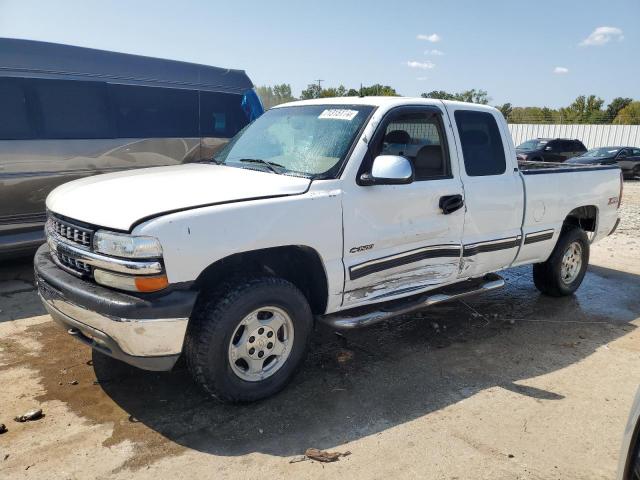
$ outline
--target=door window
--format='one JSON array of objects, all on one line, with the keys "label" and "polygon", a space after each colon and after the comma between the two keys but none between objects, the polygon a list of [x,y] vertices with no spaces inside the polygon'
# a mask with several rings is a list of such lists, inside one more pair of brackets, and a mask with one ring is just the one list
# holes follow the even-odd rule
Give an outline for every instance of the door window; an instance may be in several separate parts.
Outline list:
[{"label": "door window", "polygon": [[376,150],[381,155],[397,155],[407,157],[414,166],[415,177],[416,181],[449,177],[450,173],[449,162],[447,151],[443,144],[444,136],[439,115],[431,111],[401,112],[392,116],[385,128],[384,133]]},{"label": "door window", "polygon": [[468,176],[478,176],[501,175],[506,171],[506,162],[503,145],[497,123],[493,115],[487,112],[464,110],[456,110],[455,118],[462,148],[464,160],[465,169]]}]

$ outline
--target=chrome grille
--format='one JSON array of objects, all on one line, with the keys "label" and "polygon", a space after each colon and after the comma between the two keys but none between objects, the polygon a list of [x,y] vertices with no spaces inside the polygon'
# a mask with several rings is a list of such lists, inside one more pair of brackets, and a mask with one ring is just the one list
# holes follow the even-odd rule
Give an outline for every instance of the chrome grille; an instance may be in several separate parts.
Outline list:
[{"label": "chrome grille", "polygon": [[72,224],[68,222],[52,216],[49,216],[47,223],[50,230],[59,236],[73,243],[89,248],[91,248],[93,234],[92,230]]},{"label": "chrome grille", "polygon": [[64,266],[78,273],[83,275],[91,273],[91,267],[87,264],[62,252],[58,251],[56,256],[59,262]]},{"label": "chrome grille", "polygon": [[92,243],[93,233],[91,229],[79,226],[74,224],[69,221],[60,219],[56,216],[49,214],[46,225],[46,232],[51,250],[51,254],[54,260],[60,267],[79,276],[90,276],[92,272],[92,267],[86,262],[80,259],[77,254],[65,247],[65,244],[71,246],[85,250],[90,252]]}]

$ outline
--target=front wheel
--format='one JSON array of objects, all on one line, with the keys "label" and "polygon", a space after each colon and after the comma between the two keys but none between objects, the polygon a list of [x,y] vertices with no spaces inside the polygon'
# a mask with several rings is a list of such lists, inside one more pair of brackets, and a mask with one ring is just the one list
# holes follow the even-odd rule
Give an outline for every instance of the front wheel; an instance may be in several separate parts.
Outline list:
[{"label": "front wheel", "polygon": [[587,235],[581,228],[574,226],[565,226],[550,257],[544,262],[533,265],[533,273],[534,283],[540,292],[549,295],[558,297],[572,295],[581,284],[585,276],[589,260],[589,243]]},{"label": "front wheel", "polygon": [[280,278],[264,277],[227,285],[199,305],[193,316],[188,330],[185,351],[188,366],[195,380],[216,399],[226,402],[245,402],[258,400],[274,394],[286,385],[304,359],[313,327],[313,316],[305,296],[291,283]]}]

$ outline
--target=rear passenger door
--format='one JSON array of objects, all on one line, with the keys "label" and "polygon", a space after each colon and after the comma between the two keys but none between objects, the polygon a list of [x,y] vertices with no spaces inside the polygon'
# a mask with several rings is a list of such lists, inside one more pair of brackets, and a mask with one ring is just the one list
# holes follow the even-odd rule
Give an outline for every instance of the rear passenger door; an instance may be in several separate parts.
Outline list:
[{"label": "rear passenger door", "polygon": [[508,136],[508,131],[496,112],[465,107],[451,106],[450,117],[455,125],[459,155],[462,157],[461,168],[461,175],[463,183],[466,209],[463,232],[463,255],[459,276],[463,278],[478,276],[507,267],[515,259],[521,240],[521,231],[524,203],[523,185],[515,163],[506,160],[515,157]]}]

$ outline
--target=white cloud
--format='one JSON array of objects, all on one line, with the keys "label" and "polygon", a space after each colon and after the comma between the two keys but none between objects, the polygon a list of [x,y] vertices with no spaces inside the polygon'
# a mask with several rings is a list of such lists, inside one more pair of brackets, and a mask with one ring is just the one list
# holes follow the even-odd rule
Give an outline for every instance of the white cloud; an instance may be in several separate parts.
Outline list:
[{"label": "white cloud", "polygon": [[424,54],[427,55],[440,56],[444,55],[444,52],[441,51],[436,49],[431,49],[433,50],[425,50]]},{"label": "white cloud", "polygon": [[424,40],[433,43],[439,42],[442,38],[436,33],[435,33],[427,35],[428,34],[418,34],[417,37],[418,40]]},{"label": "white cloud", "polygon": [[567,74],[569,71],[569,69],[565,67],[558,66],[554,68],[553,73],[558,74]]},{"label": "white cloud", "polygon": [[601,26],[603,27],[598,27],[585,39],[578,45],[583,46],[600,46],[605,44],[613,40],[622,41],[624,38],[622,30],[616,27]]},{"label": "white cloud", "polygon": [[435,64],[429,61],[425,62],[412,61],[408,61],[407,64],[408,67],[413,68],[425,70],[432,69],[435,67]]}]

